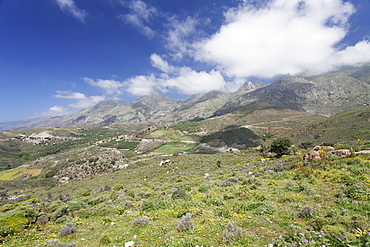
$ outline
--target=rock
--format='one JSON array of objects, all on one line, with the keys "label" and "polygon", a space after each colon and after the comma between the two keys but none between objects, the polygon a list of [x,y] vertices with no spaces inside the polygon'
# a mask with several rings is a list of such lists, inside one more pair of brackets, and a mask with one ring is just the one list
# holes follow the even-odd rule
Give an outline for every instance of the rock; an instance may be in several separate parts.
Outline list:
[{"label": "rock", "polygon": [[319,151],[321,150],[327,152],[334,150],[334,147],[330,146],[325,146],[319,145],[317,146],[316,146],[312,149],[315,151]]},{"label": "rock", "polygon": [[43,225],[49,222],[49,220],[47,216],[46,215],[42,215],[38,217],[35,223],[37,225]]},{"label": "rock", "polygon": [[313,150],[309,151],[309,152],[305,154],[304,159],[307,160],[320,159],[321,157],[320,158],[320,153],[314,150]]},{"label": "rock", "polygon": [[341,157],[345,157],[351,155],[351,154],[350,150],[346,149],[340,149],[338,150],[333,150],[326,153],[325,156],[327,158],[334,155],[337,156]]},{"label": "rock", "polygon": [[162,161],[157,165],[161,166],[171,162],[171,160],[167,159],[167,160]]}]

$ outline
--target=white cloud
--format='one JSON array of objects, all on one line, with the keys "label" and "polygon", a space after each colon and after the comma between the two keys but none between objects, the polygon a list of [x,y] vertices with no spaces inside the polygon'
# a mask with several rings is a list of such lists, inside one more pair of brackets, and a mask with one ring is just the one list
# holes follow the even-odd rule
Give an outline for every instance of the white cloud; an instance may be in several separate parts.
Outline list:
[{"label": "white cloud", "polygon": [[61,9],[62,10],[71,13],[74,17],[78,19],[82,22],[84,22],[87,15],[87,12],[78,8],[77,7],[74,1],[75,0],[56,0],[57,3]]},{"label": "white cloud", "polygon": [[95,80],[85,77],[84,76],[83,80],[90,85],[96,87],[98,87],[104,90],[106,94],[110,95],[113,94],[122,94],[121,89],[123,86],[124,85],[120,82],[115,80],[107,80],[99,79]]},{"label": "white cloud", "polygon": [[174,89],[179,92],[185,94],[190,95],[200,93],[205,93],[212,90],[224,90],[226,83],[223,77],[219,71],[212,70],[209,72],[203,71],[197,72],[187,67],[180,68],[177,76],[173,76],[169,78],[165,78],[160,81],[161,83],[157,86],[160,90],[164,91],[167,89]]},{"label": "white cloud", "polygon": [[257,7],[246,1],[239,8],[231,9],[225,13],[226,22],[214,35],[194,45],[197,49],[196,60],[213,64],[229,77],[240,78],[246,78],[252,76],[269,78],[281,74],[293,74],[308,71],[328,70],[335,65],[340,65],[336,59],[340,56],[342,65],[355,61],[370,61],[368,54],[369,43],[365,42],[340,50],[336,46],[346,35],[348,31],[348,19],[355,11],[351,3],[338,0],[274,0]]},{"label": "white cloud", "polygon": [[342,65],[343,64],[350,65],[354,65],[368,63],[370,60],[370,42],[365,40],[359,42],[355,45],[346,47],[345,49],[340,51],[333,57],[332,64]]},{"label": "white cloud", "polygon": [[88,97],[83,94],[83,93],[68,91],[58,91],[56,92],[57,94],[53,97],[64,99],[68,99],[77,100],[77,102],[75,103],[70,104],[69,106],[75,108],[85,108],[90,107],[106,99],[106,97],[104,96],[92,96]]},{"label": "white cloud", "polygon": [[83,93],[68,91],[57,91],[55,92],[58,94],[54,95],[54,97],[64,99],[73,99],[82,100],[86,98],[86,97]]},{"label": "white cloud", "polygon": [[172,56],[177,59],[182,59],[183,55],[188,53],[192,51],[192,45],[190,39],[198,32],[197,27],[199,23],[196,19],[191,17],[187,17],[187,19],[183,21],[179,21],[174,15],[168,20],[169,26],[166,36],[166,48],[170,51]]},{"label": "white cloud", "polygon": [[139,0],[134,0],[130,2],[128,6],[130,10],[130,13],[120,15],[117,17],[125,22],[130,24],[139,29],[143,34],[149,38],[152,38],[155,34],[155,33],[148,25],[150,24],[150,20],[157,14],[157,9],[153,7],[148,5],[144,2]]},{"label": "white cloud", "polygon": [[134,95],[148,95],[152,92],[154,91],[154,87],[158,80],[152,73],[151,75],[147,76],[142,76],[144,75],[137,76],[130,78],[126,81],[128,85],[126,91]]},{"label": "white cloud", "polygon": [[174,90],[180,93],[191,95],[192,94],[201,93],[205,93],[212,90],[224,90],[226,86],[226,83],[221,73],[217,71],[212,70],[209,72],[203,71],[197,72],[188,67],[178,67],[170,65],[157,54],[152,54],[151,58],[153,66],[159,69],[164,73],[157,75],[152,74],[148,76],[137,76],[129,79],[124,83],[128,85],[127,91],[132,94],[137,95],[149,95],[152,91],[157,90],[164,92]]},{"label": "white cloud", "polygon": [[106,100],[106,97],[104,96],[92,96],[88,97],[84,98],[86,99],[82,99],[75,103],[69,105],[70,107],[77,108],[87,108],[93,106],[102,101]]},{"label": "white cloud", "polygon": [[153,68],[154,67],[166,73],[170,73],[173,72],[174,68],[168,64],[168,62],[164,60],[158,55],[154,53],[150,57]]},{"label": "white cloud", "polygon": [[44,117],[52,117],[61,116],[69,114],[69,112],[67,108],[62,106],[55,105],[55,106],[48,108],[50,109],[46,112],[41,113],[41,116]]}]

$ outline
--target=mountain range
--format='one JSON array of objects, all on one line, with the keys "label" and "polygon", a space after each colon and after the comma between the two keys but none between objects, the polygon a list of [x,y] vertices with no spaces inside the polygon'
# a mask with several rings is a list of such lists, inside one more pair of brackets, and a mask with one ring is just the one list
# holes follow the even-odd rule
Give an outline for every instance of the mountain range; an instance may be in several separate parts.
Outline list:
[{"label": "mountain range", "polygon": [[41,118],[4,123],[0,123],[0,129],[17,129],[43,127],[92,125],[99,126],[107,126],[148,122],[166,126],[180,123],[197,121],[216,116],[227,114],[251,105],[262,103],[277,105],[284,108],[326,116],[331,116],[341,112],[369,106],[370,102],[370,64],[358,67],[344,67],[327,73],[316,75],[303,74],[298,76],[286,75],[269,84],[259,81],[249,81],[244,83],[240,89],[233,93],[217,91],[213,91],[203,94],[197,94],[185,99],[173,99],[156,92],[146,96],[142,96],[129,103],[122,100],[109,100],[103,101],[92,107],[82,110],[70,115],[48,118]]}]

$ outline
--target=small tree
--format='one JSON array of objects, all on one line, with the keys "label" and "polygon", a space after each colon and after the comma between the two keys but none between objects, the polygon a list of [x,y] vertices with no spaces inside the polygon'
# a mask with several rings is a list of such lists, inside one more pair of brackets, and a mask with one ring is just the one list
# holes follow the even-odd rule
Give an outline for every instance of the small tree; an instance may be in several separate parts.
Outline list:
[{"label": "small tree", "polygon": [[293,144],[291,140],[287,137],[280,137],[278,138],[273,140],[273,141],[270,148],[270,152],[272,152],[276,153],[276,157],[280,157],[283,155],[289,154],[289,149],[292,144]]}]

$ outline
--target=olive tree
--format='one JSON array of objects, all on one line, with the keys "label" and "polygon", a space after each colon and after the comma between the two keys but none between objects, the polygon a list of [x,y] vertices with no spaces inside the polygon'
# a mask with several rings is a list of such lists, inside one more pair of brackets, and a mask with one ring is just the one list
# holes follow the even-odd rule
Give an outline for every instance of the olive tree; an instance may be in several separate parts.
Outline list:
[{"label": "olive tree", "polygon": [[273,141],[270,148],[270,152],[275,152],[277,157],[281,157],[283,155],[289,154],[289,149],[293,143],[292,142],[288,137],[280,137],[278,138],[273,140]]}]

